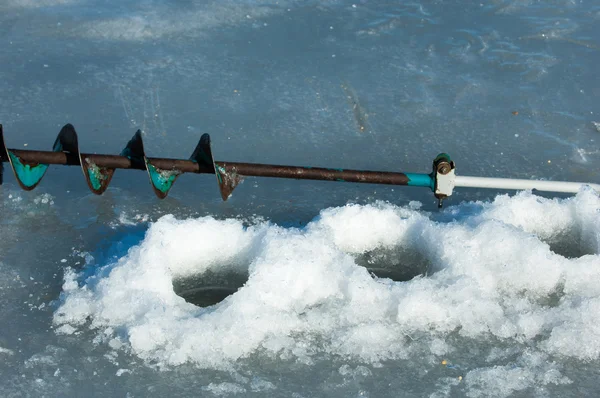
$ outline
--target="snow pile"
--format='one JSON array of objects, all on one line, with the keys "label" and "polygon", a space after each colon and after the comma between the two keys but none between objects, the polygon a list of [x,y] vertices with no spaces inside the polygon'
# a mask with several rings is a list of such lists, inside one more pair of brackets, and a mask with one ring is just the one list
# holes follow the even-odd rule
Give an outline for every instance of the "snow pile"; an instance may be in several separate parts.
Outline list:
[{"label": "snow pile", "polygon": [[[68,333],[90,328],[98,331],[97,343],[125,348],[152,364],[169,366],[190,362],[205,368],[226,369],[234,367],[237,360],[257,354],[282,359],[293,359],[309,364],[322,357],[347,358],[376,365],[384,360],[430,356],[432,368],[442,356],[462,350],[474,341],[494,353],[478,367],[463,370],[472,394],[493,389],[498,378],[503,380],[497,395],[505,395],[534,385],[569,383],[551,363],[550,356],[564,356],[579,360],[600,359],[600,283],[600,198],[596,192],[586,189],[573,198],[550,200],[524,192],[513,197],[499,196],[492,202],[463,203],[436,215],[383,203],[327,209],[303,229],[283,228],[266,222],[248,226],[237,220],[216,220],[210,217],[180,220],[168,215],[151,225],[144,240],[124,257],[91,273],[67,271],[61,304],[53,317],[59,332]],[[175,280],[226,271],[248,276],[247,282],[237,292],[212,307],[198,308],[177,295],[173,287]],[[402,282],[372,277],[367,269],[357,265],[367,254],[393,268],[411,267],[402,260],[420,257],[428,261],[427,274]],[[510,347],[520,346],[516,363]]]}]

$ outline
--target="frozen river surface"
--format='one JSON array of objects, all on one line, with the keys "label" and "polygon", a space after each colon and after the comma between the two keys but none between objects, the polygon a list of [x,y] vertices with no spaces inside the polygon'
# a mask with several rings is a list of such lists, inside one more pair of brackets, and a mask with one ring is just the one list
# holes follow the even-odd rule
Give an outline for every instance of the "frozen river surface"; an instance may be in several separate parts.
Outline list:
[{"label": "frozen river surface", "polygon": [[[157,201],[143,173],[118,170],[105,196],[91,195],[78,168],[52,167],[34,192],[22,192],[8,169],[0,193],[0,396],[90,396],[419,397],[596,396],[600,371],[600,195],[589,188],[572,197],[460,189],[440,212],[430,192],[418,188],[247,178],[224,204],[212,176],[183,175],[166,200]],[[217,160],[428,173],[438,152],[448,152],[457,163],[457,174],[600,183],[600,93],[600,5],[597,1],[525,0],[386,2],[369,1],[1,0],[0,9],[0,119],[9,148],[49,150],[61,126],[70,121],[77,128],[82,152],[118,154],[137,129],[142,129],[148,156],[187,158],[203,133],[210,133]]]}]

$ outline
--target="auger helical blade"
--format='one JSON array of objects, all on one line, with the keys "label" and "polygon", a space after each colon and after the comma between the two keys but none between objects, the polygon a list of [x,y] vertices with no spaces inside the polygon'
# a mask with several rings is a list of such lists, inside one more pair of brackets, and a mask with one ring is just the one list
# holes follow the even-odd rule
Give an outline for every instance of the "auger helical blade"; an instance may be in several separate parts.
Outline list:
[{"label": "auger helical blade", "polygon": [[45,174],[49,166],[48,164],[24,161],[13,151],[8,149],[5,144],[3,137],[2,140],[2,147],[6,157],[12,169],[16,179],[21,188],[27,191],[33,190],[39,183]]},{"label": "auger helical blade", "polygon": [[92,162],[90,158],[84,155],[80,154],[80,163],[88,186],[94,194],[99,195],[103,194],[106,190],[114,174],[115,170],[114,168],[110,168],[99,166],[93,162]]},{"label": "auger helical blade", "polygon": [[136,164],[145,162],[143,159],[145,156],[141,130],[137,130],[133,137],[130,140],[122,151],[120,155],[126,157],[131,160],[131,162]]},{"label": "auger helical blade", "polygon": [[244,177],[237,173],[236,167],[227,167],[226,162],[215,162],[212,153],[209,133],[205,133],[201,137],[200,141],[197,146],[190,159],[209,169],[215,174],[221,195],[223,201],[227,201],[238,184],[243,181]]},{"label": "auger helical blade", "polygon": [[71,124],[66,124],[61,130],[58,135],[53,146],[53,152],[62,152],[71,153],[78,156],[79,154],[78,139],[77,134],[73,125]]},{"label": "auger helical blade", "polygon": [[73,125],[67,123],[61,130],[54,144],[53,149],[56,152],[60,151],[75,155],[79,160],[87,185],[94,194],[100,195],[105,191],[114,173],[114,169],[100,167],[91,162],[89,158],[81,154],[79,150],[78,137],[75,129]]},{"label": "auger helical blade", "polygon": [[[105,184],[104,187],[97,182],[105,180],[102,174],[99,175],[99,171],[83,159],[79,150],[79,141],[77,137],[77,133],[74,126],[69,123],[64,126],[60,131],[52,148],[56,152],[63,152],[75,155],[79,160],[83,174],[88,185],[93,193],[100,195],[106,188],[109,184]],[[109,176],[112,177],[112,172]]]},{"label": "auger helical blade", "polygon": [[182,173],[180,170],[170,169],[162,169],[153,164],[151,160],[146,157],[144,149],[142,135],[140,130],[138,130],[130,141],[121,155],[128,157],[133,162],[143,162],[148,173],[151,185],[156,196],[161,199],[166,198],[175,181]]},{"label": "auger helical blade", "polygon": [[232,193],[237,186],[243,181],[245,177],[239,174],[234,166],[230,167],[224,162],[215,162],[215,173],[221,194],[222,200],[227,201],[231,197]]},{"label": "auger helical blade", "polygon": [[201,136],[200,140],[195,149],[189,159],[195,162],[204,167],[212,173],[214,173],[214,162],[212,154],[210,142],[210,135],[206,133]]}]

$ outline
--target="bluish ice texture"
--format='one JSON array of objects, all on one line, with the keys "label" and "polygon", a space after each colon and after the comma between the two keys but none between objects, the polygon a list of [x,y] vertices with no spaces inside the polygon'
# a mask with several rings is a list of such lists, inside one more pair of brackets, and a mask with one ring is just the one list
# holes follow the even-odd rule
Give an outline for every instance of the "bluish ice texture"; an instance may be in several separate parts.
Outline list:
[{"label": "bluish ice texture", "polygon": [[[51,166],[38,189],[23,193],[7,169],[0,192],[0,396],[280,396],[284,397],[509,396],[593,396],[597,390],[600,354],[596,326],[600,321],[599,194],[584,190],[573,198],[547,199],[526,193],[507,198],[494,191],[460,189],[439,213],[431,193],[424,189],[338,183],[247,178],[223,204],[213,176],[182,175],[165,201],[156,200],[143,172],[118,170],[106,195],[91,195],[78,168]],[[62,124],[74,123],[83,152],[118,154],[139,127],[149,156],[188,158],[202,133],[211,133],[215,159],[222,160],[427,173],[436,154],[447,151],[456,162],[457,174],[576,181],[599,183],[600,3],[589,0],[525,0],[386,2],[369,1],[115,0],[1,0],[0,5],[0,118],[8,147],[49,150]],[[214,307],[203,310],[182,300],[183,289],[226,271],[242,289]],[[372,278],[364,267],[395,272],[404,282]]]}]

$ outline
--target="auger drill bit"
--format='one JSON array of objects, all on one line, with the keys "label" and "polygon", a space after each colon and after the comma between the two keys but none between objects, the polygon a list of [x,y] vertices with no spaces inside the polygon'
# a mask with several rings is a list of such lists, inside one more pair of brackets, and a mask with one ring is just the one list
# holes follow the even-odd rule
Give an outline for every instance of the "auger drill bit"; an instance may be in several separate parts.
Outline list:
[{"label": "auger drill bit", "polygon": [[432,190],[441,208],[442,200],[452,195],[454,187],[468,187],[506,189],[534,189],[543,191],[576,193],[586,184],[600,192],[600,185],[575,182],[564,182],[459,176],[455,175],[455,164],[446,153],[442,153],[434,159],[432,172],[428,174],[339,169],[247,163],[215,161],[213,157],[209,135],[204,133],[189,159],[149,158],[145,154],[141,130],[138,130],[119,155],[86,154],[79,151],[77,132],[71,124],[67,124],[60,130],[51,151],[24,150],[10,149],[6,147],[3,135],[2,125],[0,125],[0,185],[3,178],[3,162],[9,162],[19,186],[25,190],[32,190],[39,184],[50,165],[77,165],[81,167],[88,186],[93,193],[100,195],[107,189],[116,169],[127,169],[146,170],[152,187],[156,195],[161,199],[165,198],[176,180],[182,173],[215,174],[222,200],[227,200],[240,182],[247,176],[348,182],[425,187]]}]

